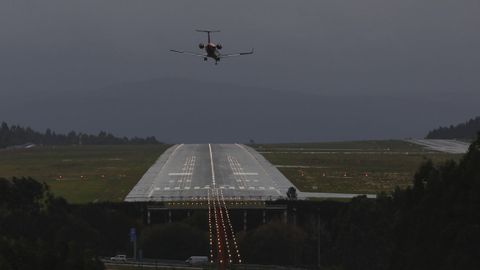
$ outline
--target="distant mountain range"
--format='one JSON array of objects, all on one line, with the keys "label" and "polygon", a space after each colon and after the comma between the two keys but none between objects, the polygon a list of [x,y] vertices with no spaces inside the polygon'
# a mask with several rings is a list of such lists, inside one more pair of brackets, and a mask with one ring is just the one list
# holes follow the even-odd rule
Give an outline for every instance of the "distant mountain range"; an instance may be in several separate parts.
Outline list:
[{"label": "distant mountain range", "polygon": [[471,119],[466,122],[455,125],[451,125],[447,127],[440,127],[429,132],[426,137],[428,139],[462,139],[471,140],[475,139],[477,135],[480,131],[480,116],[475,118]]},{"label": "distant mountain range", "polygon": [[332,96],[296,91],[279,91],[218,83],[210,83],[177,79],[159,79],[147,81],[118,84],[94,91],[72,91],[43,93],[40,97],[14,97],[7,101],[0,101],[0,113],[7,122],[31,126],[42,130],[47,126],[61,132],[67,132],[72,129],[83,132],[98,133],[101,129],[125,136],[148,136],[153,134],[160,140],[166,142],[247,142],[252,139],[258,142],[294,142],[394,138],[421,137],[433,123],[439,124],[458,121],[478,109],[474,102],[468,103],[464,102],[453,108],[451,102],[437,98],[368,96],[359,94],[355,96]]}]

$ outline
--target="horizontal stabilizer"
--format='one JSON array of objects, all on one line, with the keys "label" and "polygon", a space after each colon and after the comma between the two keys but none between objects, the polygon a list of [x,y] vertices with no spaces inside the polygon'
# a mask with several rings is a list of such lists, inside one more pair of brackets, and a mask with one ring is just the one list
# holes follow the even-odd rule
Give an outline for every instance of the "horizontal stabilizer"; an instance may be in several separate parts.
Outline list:
[{"label": "horizontal stabilizer", "polygon": [[220,32],[220,30],[204,30],[198,29],[195,31],[200,32],[211,33]]}]

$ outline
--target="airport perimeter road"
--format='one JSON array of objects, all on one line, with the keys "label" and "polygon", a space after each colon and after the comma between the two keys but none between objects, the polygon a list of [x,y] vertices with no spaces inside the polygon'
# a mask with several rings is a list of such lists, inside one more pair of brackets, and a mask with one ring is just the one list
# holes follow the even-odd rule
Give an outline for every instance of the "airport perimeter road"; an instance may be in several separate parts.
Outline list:
[{"label": "airport perimeter road", "polygon": [[294,185],[273,166],[254,150],[247,146],[239,144],[180,144],[169,148],[145,174],[127,196],[124,201],[175,201],[205,198],[209,189],[221,189],[226,199],[231,198],[246,200],[275,200],[281,198],[285,198],[287,189]]}]

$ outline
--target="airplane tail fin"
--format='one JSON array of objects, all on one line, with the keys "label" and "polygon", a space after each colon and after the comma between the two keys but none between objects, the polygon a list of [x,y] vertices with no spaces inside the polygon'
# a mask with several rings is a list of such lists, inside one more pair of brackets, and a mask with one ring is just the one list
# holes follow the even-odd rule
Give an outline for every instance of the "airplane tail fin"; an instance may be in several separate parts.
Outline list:
[{"label": "airplane tail fin", "polygon": [[208,37],[208,43],[212,42],[211,41],[210,33],[220,32],[220,30],[206,30],[199,29],[195,30],[198,32],[202,32],[207,33]]}]

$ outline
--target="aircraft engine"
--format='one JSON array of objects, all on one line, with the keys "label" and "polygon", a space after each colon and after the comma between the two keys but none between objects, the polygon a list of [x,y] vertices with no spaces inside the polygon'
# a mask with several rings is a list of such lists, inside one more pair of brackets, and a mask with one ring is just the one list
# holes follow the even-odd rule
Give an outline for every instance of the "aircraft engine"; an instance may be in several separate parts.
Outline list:
[{"label": "aircraft engine", "polygon": [[205,45],[202,43],[201,43],[198,45],[200,49],[204,49]]},{"label": "aircraft engine", "polygon": [[218,50],[222,49],[222,45],[221,44],[218,44],[216,45],[217,49],[220,49]]}]

